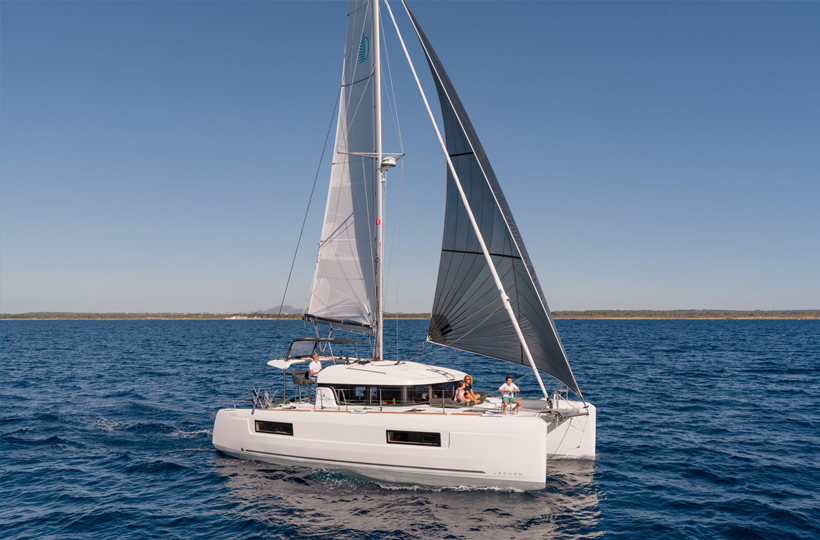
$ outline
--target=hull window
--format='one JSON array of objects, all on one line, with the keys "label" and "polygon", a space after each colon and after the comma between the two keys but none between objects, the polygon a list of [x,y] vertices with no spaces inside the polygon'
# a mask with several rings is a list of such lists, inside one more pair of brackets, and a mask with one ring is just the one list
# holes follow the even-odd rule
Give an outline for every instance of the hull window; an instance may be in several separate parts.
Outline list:
[{"label": "hull window", "polygon": [[293,436],[293,424],[280,422],[260,421],[255,421],[255,431],[258,433],[263,433],[283,435]]},{"label": "hull window", "polygon": [[387,443],[396,444],[403,444],[441,447],[441,433],[402,431],[393,431],[387,430]]}]

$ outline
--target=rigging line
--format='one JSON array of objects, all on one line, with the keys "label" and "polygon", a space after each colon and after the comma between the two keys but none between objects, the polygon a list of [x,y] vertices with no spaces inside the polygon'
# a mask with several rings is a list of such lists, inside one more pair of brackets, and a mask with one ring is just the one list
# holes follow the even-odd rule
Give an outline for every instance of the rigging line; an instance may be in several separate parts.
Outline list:
[{"label": "rigging line", "polygon": [[266,360],[263,369],[258,386],[261,388],[261,384],[265,374],[267,363],[269,360],[281,317],[284,301],[286,297],[304,230],[318,179],[330,134],[332,129],[334,119],[341,95],[338,91],[331,118],[313,183],[304,217],[289,273],[276,321],[273,334],[270,342]]},{"label": "rigging line", "polygon": [[414,351],[414,353],[405,361],[408,362],[414,358],[416,354],[417,354],[419,350],[423,350],[426,341],[422,341],[421,345]]},{"label": "rigging line", "polygon": [[[400,205],[402,198],[403,168],[403,161],[400,167],[399,190],[396,202],[395,213],[397,217],[392,227],[390,252],[388,258],[388,264],[386,276],[386,288],[389,286],[392,268],[392,261],[394,248],[397,252],[397,258],[398,256],[398,248],[395,244],[396,233],[399,228],[401,212],[400,211]],[[384,189],[385,197],[386,199],[386,186]],[[398,287],[398,277],[396,286]]]},{"label": "rigging line", "polygon": [[[390,88],[390,93],[387,94],[387,101],[396,134],[402,155],[404,151],[399,121],[398,108],[395,95],[395,88],[392,78],[392,72],[389,57],[388,49],[385,45],[385,59],[389,76],[389,81],[385,74],[383,69],[381,73],[385,86]],[[393,224],[391,236],[390,251],[388,258],[388,266],[386,276],[386,284],[385,289],[389,288],[392,269],[393,252],[396,251],[398,256],[398,248],[396,245],[396,233],[400,226],[400,216],[401,188],[403,181],[403,161],[400,170],[399,193],[396,202],[396,209],[395,214],[397,217]],[[396,318],[396,340],[397,354],[396,359],[399,360],[398,324],[399,326],[398,318]],[[383,38],[383,42],[386,46],[386,37],[384,28],[383,18],[380,22],[380,28]],[[396,276],[396,284],[397,302],[396,306],[398,306],[399,291],[398,286],[398,276]],[[387,194],[385,188],[385,199]]]},{"label": "rigging line", "polygon": [[[523,379],[532,374],[532,371],[529,371],[529,372],[522,376],[517,379],[515,379],[515,383],[517,384],[519,382]],[[523,362],[522,365],[524,365]]]},{"label": "rigging line", "polygon": [[[388,267],[386,277],[387,284],[385,287],[386,290],[389,286],[392,269],[393,252],[396,251],[397,262],[396,281],[396,309],[398,309],[399,301],[399,288],[398,279],[400,264],[400,232],[401,210],[403,179],[403,161],[400,167],[399,190],[396,201],[396,218],[391,235],[391,243],[390,254],[388,258]],[[396,360],[399,361],[399,342],[398,337],[399,317],[396,317],[396,351],[397,353]],[[396,240],[397,232],[398,230],[398,240]]]},{"label": "rigging line", "polygon": [[[370,253],[371,269],[375,269],[375,262],[379,253],[374,252],[376,240],[376,235],[371,223],[376,216],[370,214],[371,207],[369,203],[368,190],[363,188],[365,200],[365,206],[367,215],[368,245]],[[368,307],[371,318],[371,328],[375,328],[380,323],[378,313],[375,314],[376,324],[374,325],[372,319],[374,306],[370,305],[368,300]],[[378,303],[377,284],[375,278],[375,271],[374,273],[373,290],[371,290],[378,311]],[[367,174],[367,169],[365,166],[365,159],[362,159],[362,180],[366,188]],[[373,187],[377,192],[379,179],[376,171],[372,171],[374,183]],[[357,263],[364,282],[365,275],[361,268],[361,261],[359,257]],[[375,198],[377,193],[373,193],[373,211],[375,212],[376,203]],[[358,241],[357,243],[357,255],[358,253]],[[373,161],[370,161],[371,166]]]},{"label": "rigging line", "polygon": [[[392,70],[389,58],[389,51],[386,45],[386,35],[384,27],[384,19],[379,19],[380,27],[383,38],[385,56],[388,77],[386,79],[383,69],[381,75],[387,87],[389,78],[389,84],[390,92],[387,96],[387,100],[400,148],[401,153],[404,154],[403,140],[401,132],[398,108],[395,92],[395,87],[392,77]],[[399,187],[399,191],[396,203],[396,221],[394,225],[391,240],[391,249],[388,264],[387,281],[389,285],[392,266],[392,256],[395,248],[397,260],[396,285],[396,304],[397,310],[399,303],[399,283],[398,276],[400,264],[400,246],[395,243],[400,244],[401,203],[403,199],[402,195],[403,191],[403,170],[404,162],[403,159],[400,168]],[[397,316],[396,321],[396,360],[399,361],[399,319]],[[398,230],[398,240],[395,239]],[[392,94],[392,102],[390,98]]]},{"label": "rigging line", "polygon": [[[395,235],[398,224],[394,222],[392,228],[390,250],[388,257],[388,263],[384,288],[388,288],[390,281]],[[394,109],[394,104],[390,99],[390,95],[388,92],[386,98],[391,119],[397,132],[397,135],[400,141],[397,126],[397,110]],[[382,41],[385,45],[384,49],[385,53],[385,59],[387,66],[389,72],[390,70],[389,57],[387,53],[386,38],[384,31],[383,20],[379,20],[380,28],[383,39]],[[386,88],[388,85],[388,81],[384,74],[384,70],[381,70],[380,75]],[[383,207],[386,207],[387,194],[386,183],[383,189],[384,202],[383,200]],[[392,86],[392,79],[390,83]]]},{"label": "rigging line", "polygon": [[[398,311],[399,303],[399,291],[400,293],[399,282],[400,256],[400,243],[401,237],[400,233],[401,212],[401,205],[403,189],[403,170],[404,162],[403,160],[400,169],[399,190],[397,208],[397,223],[398,235],[396,247],[397,257],[396,286],[396,308]],[[397,315],[396,322],[396,359],[399,360],[399,319]]]},{"label": "rigging line", "polygon": [[[392,78],[392,71],[389,56],[388,48],[386,45],[386,34],[384,28],[383,18],[379,21],[385,46],[384,49],[390,88],[392,96],[392,106],[390,100],[390,94],[388,94],[388,101],[393,119],[397,137],[402,155],[404,153],[403,142],[401,132],[399,119],[398,106],[395,95],[395,87]],[[384,76],[384,71],[382,71],[382,77],[385,81],[385,85],[387,85],[387,80]],[[393,114],[394,108],[395,110],[395,114]]]}]

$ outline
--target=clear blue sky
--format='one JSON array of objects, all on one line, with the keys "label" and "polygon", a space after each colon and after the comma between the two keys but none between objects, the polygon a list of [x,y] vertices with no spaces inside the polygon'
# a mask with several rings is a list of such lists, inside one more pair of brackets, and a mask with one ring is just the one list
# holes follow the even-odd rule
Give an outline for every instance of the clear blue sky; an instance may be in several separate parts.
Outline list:
[{"label": "clear blue sky", "polygon": [[[414,9],[459,92],[498,175],[553,309],[795,309],[820,307],[820,3],[480,2],[415,2]],[[0,311],[248,311],[278,306],[341,76],[345,2],[0,2]],[[388,309],[396,309],[397,274],[400,311],[430,311],[442,230],[445,164],[391,29],[386,28],[405,150],[399,250],[392,255]],[[287,303],[301,307],[308,292],[325,203],[328,167],[324,165]],[[398,168],[388,176],[388,238],[397,219]],[[404,16],[402,27],[431,98],[431,80]],[[395,137],[386,138],[386,151],[399,150]]]}]

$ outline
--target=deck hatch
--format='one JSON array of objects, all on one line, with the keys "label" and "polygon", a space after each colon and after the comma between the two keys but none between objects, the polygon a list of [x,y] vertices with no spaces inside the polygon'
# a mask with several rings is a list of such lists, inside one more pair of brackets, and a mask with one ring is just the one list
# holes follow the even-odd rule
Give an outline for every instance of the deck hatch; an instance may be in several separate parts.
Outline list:
[{"label": "deck hatch", "polygon": [[416,445],[441,447],[441,434],[432,432],[399,431],[387,430],[387,443],[394,444]]},{"label": "deck hatch", "polygon": [[293,436],[293,424],[291,423],[264,421],[257,420],[255,423],[255,431],[258,433],[265,433],[272,434]]}]

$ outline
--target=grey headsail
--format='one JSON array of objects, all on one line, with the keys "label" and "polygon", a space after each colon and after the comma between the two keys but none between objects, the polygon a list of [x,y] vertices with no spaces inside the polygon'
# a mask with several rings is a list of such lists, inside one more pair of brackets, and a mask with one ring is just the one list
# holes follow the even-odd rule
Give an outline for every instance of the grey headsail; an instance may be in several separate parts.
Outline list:
[{"label": "grey headsail", "polygon": [[[434,79],[442,111],[447,149],[493,261],[519,323],[537,368],[564,383],[578,396],[582,397],[563,348],[542,290],[515,222],[489,161],[461,102],[441,63],[417,21],[408,7],[408,12],[423,48]],[[428,337],[431,342],[506,361],[529,366],[514,328],[505,309],[451,173],[448,168],[445,222],[439,271]]]}]

